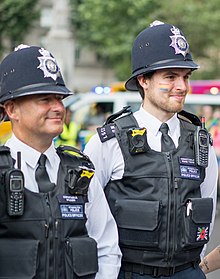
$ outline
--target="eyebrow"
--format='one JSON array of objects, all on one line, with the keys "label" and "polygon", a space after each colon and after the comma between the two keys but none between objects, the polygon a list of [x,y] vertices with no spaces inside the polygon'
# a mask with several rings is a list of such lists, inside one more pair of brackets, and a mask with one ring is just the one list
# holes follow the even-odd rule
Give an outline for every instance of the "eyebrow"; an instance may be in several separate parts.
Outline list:
[{"label": "eyebrow", "polygon": [[[170,74],[175,75],[179,75],[179,71],[177,70],[166,70],[168,71],[164,72],[164,75],[169,75]],[[185,73],[184,77],[185,76],[190,75],[191,77],[192,71],[190,68],[189,71]]]}]

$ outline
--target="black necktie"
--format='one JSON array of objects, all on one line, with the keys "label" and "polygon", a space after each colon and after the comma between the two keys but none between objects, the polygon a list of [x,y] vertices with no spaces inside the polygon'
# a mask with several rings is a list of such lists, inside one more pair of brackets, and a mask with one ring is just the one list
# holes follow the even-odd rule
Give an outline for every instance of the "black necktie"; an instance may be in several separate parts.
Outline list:
[{"label": "black necktie", "polygon": [[161,151],[163,152],[167,152],[172,150],[176,148],[175,147],[174,143],[172,139],[168,134],[169,127],[168,126],[166,123],[162,123],[159,130],[162,134],[161,139]]},{"label": "black necktie", "polygon": [[54,188],[55,184],[50,181],[48,174],[46,170],[46,168],[45,164],[47,159],[46,155],[42,154],[41,155],[38,161],[38,166],[35,173],[35,178],[37,182],[39,188],[39,192],[43,192],[45,193],[50,191]]}]

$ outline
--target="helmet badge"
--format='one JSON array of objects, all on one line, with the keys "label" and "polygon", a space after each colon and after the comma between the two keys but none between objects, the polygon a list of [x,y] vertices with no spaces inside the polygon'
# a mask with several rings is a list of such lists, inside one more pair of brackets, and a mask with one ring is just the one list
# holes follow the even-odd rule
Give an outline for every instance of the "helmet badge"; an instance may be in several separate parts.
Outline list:
[{"label": "helmet badge", "polygon": [[175,49],[175,54],[181,54],[185,57],[188,52],[189,54],[189,46],[187,42],[185,37],[180,34],[180,30],[177,27],[173,26],[170,30],[174,35],[170,37],[172,41],[170,45],[172,47]]},{"label": "helmet badge", "polygon": [[42,56],[38,57],[39,62],[40,60],[40,64],[37,68],[41,69],[43,71],[45,79],[46,77],[50,77],[55,80],[56,80],[58,75],[60,75],[59,72],[59,68],[55,59],[56,58],[53,58],[49,52],[49,51],[46,50],[42,48],[38,50]]}]

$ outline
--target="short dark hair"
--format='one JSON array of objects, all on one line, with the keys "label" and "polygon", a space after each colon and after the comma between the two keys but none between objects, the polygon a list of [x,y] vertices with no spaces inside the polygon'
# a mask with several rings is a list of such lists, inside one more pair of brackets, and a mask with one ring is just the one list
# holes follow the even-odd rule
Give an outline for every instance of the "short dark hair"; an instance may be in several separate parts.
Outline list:
[{"label": "short dark hair", "polygon": [[[142,87],[139,83],[136,77],[136,85],[141,96],[142,100],[144,100],[144,91]],[[143,74],[144,79],[150,79],[153,75],[155,72],[156,71],[153,71]]]}]

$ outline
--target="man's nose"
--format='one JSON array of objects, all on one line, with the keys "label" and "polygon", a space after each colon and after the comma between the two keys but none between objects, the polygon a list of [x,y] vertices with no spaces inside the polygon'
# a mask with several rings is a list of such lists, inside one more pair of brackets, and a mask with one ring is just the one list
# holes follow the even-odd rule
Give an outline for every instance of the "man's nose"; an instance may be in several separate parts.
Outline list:
[{"label": "man's nose", "polygon": [[180,77],[176,80],[176,84],[175,85],[177,90],[182,91],[187,91],[188,87],[188,80],[183,79],[185,78]]},{"label": "man's nose", "polygon": [[64,106],[61,99],[53,98],[52,98],[50,102],[51,108],[60,110],[64,110]]}]

